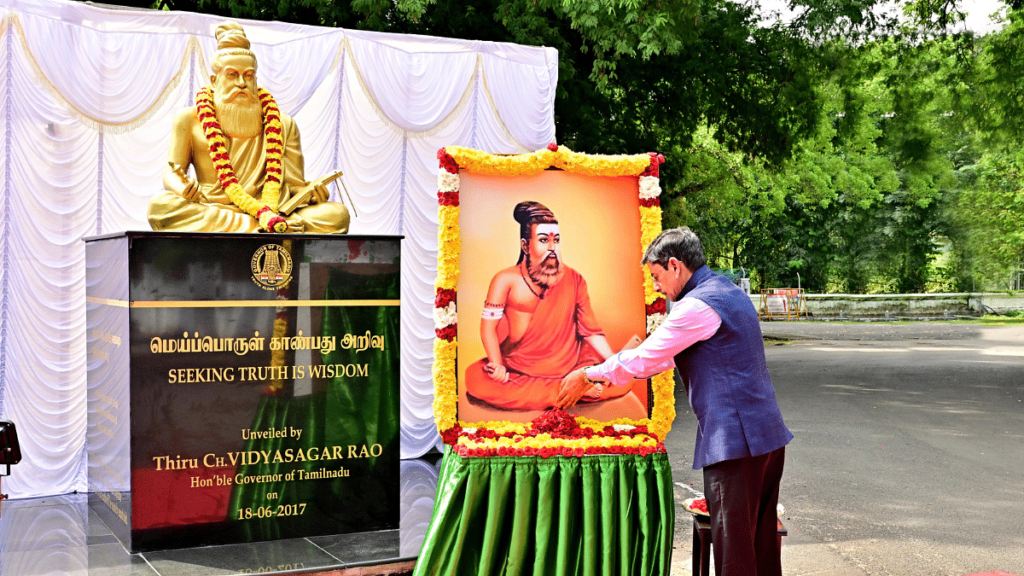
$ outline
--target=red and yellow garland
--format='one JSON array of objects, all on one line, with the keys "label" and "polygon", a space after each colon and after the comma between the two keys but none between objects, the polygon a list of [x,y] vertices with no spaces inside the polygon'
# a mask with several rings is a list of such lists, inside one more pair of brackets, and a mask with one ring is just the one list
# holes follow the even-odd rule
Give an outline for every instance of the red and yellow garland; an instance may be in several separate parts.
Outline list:
[{"label": "red and yellow garland", "polygon": [[[536,174],[551,166],[578,174],[604,176],[637,176],[641,225],[641,252],[661,231],[659,167],[664,161],[663,155],[598,156],[581,154],[551,143],[546,149],[528,154],[501,156],[462,147],[449,147],[438,150],[438,270],[435,285],[435,328],[433,378],[435,386],[434,408],[436,423],[444,441],[462,456],[579,456],[597,454],[647,454],[666,451],[662,442],[675,416],[673,381],[671,371],[652,377],[654,405],[651,417],[637,420],[623,418],[610,422],[601,422],[555,410],[546,413],[531,423],[493,422],[468,423],[457,420],[457,379],[455,371],[457,351],[457,289],[460,250],[459,209],[460,169],[487,175],[514,176]],[[644,266],[644,289],[648,335],[665,319],[666,299],[655,291],[649,272]]]},{"label": "red and yellow garland", "polygon": [[527,424],[497,424],[490,428],[458,428],[459,432],[451,443],[455,452],[464,457],[521,456],[538,456],[544,458],[555,456],[574,457],[602,454],[635,454],[643,456],[666,451],[663,443],[650,433],[646,425],[599,424],[585,421],[562,410],[551,409]]},{"label": "red and yellow garland", "polygon": [[227,141],[215,113],[212,88],[208,86],[200,90],[196,97],[196,110],[207,139],[210,154],[220,182],[231,201],[248,214],[259,221],[261,228],[266,231],[282,233],[287,230],[287,222],[277,212],[281,189],[283,144],[280,111],[272,95],[261,87],[257,89],[262,108],[266,148],[266,177],[261,198],[257,200],[243,190],[232,168],[227,147]]}]

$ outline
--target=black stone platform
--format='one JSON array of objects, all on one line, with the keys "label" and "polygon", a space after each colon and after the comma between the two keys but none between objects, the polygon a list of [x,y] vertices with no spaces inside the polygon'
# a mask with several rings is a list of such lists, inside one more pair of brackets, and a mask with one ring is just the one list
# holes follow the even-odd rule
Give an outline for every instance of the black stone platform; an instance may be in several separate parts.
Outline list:
[{"label": "black stone platform", "polygon": [[410,573],[431,516],[440,462],[436,457],[401,461],[401,520],[399,529],[359,534],[288,539],[279,541],[136,553],[129,553],[102,519],[88,504],[87,495],[81,494],[3,501],[0,505],[0,574],[15,576],[38,576],[58,574],[69,576],[212,576],[234,574],[307,574],[347,576],[351,574],[396,576]]},{"label": "black stone platform", "polygon": [[400,237],[130,232],[86,239],[89,503],[128,551],[136,552],[389,531],[399,527],[399,477]]}]

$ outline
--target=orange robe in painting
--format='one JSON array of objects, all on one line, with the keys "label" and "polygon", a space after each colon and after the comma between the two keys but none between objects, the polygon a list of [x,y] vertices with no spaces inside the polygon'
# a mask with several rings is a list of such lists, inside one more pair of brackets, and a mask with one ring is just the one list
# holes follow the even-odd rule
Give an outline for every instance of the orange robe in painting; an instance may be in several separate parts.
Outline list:
[{"label": "orange robe in painting", "polygon": [[[508,371],[510,381],[502,383],[491,378],[483,371],[487,363],[486,357],[467,367],[465,385],[469,395],[496,407],[513,410],[543,410],[554,406],[564,376],[576,368],[597,364],[604,360],[584,339],[602,333],[591,306],[586,282],[578,272],[567,267],[562,280],[547,292],[539,303],[522,338],[516,343],[507,338],[500,345],[504,364]],[[631,389],[627,386],[615,387],[605,386],[599,400],[621,396]]]}]

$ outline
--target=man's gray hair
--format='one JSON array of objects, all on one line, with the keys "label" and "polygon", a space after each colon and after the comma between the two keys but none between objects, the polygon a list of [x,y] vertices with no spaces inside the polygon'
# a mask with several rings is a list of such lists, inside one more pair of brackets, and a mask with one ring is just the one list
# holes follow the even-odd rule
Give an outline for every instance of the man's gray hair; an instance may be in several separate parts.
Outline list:
[{"label": "man's gray hair", "polygon": [[689,227],[683,227],[666,230],[653,240],[645,252],[642,264],[657,264],[665,268],[670,259],[674,258],[683,264],[691,273],[706,264],[706,257],[700,239]]}]

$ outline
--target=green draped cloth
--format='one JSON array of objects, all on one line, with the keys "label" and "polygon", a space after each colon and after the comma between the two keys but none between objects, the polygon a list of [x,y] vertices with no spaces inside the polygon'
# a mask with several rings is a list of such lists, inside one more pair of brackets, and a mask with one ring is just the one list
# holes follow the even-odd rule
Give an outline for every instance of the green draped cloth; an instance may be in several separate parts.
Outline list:
[{"label": "green draped cloth", "polygon": [[671,470],[667,454],[570,457],[460,457],[446,447],[433,514],[413,576],[581,575],[588,576],[668,575],[670,567],[674,524],[674,506]]}]

